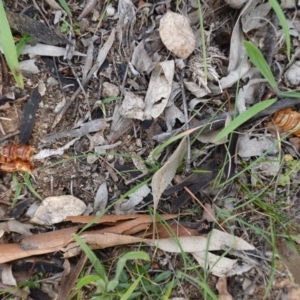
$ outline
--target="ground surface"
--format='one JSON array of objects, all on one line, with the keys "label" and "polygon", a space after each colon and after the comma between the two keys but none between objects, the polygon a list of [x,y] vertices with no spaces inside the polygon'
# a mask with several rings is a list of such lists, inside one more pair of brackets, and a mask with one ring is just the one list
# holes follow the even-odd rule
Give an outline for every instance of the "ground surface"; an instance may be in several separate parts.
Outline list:
[{"label": "ground surface", "polygon": [[[291,59],[288,54],[282,25],[268,2],[254,1],[234,9],[224,1],[206,1],[201,4],[197,1],[90,1],[84,5],[72,0],[67,4],[73,16],[60,15],[52,3],[4,1],[7,10],[13,13],[24,13],[29,17],[43,22],[52,29],[48,35],[34,23],[31,29],[27,20],[7,14],[16,41],[21,41],[25,33],[36,37],[30,44],[33,49],[38,44],[66,47],[62,34],[75,44],[68,60],[45,50],[35,57],[36,73],[22,65],[25,88],[19,90],[2,60],[2,102],[13,91],[16,99],[0,106],[1,145],[20,144],[32,124],[33,128],[27,143],[34,148],[32,177],[20,172],[13,173],[2,171],[1,176],[0,217],[2,221],[1,252],[3,256],[0,267],[2,272],[1,297],[10,299],[9,286],[19,285],[14,293],[34,299],[90,299],[96,291],[96,299],[121,299],[134,281],[138,283],[131,297],[142,299],[183,299],[300,299],[299,250],[299,138],[295,132],[300,121],[297,111],[300,96],[288,103],[287,96],[277,97],[280,93],[299,91],[299,73],[298,56],[300,31],[297,8],[283,4],[282,8],[291,38]],[[111,293],[101,290],[96,280],[79,287],[75,281],[95,272],[87,260],[59,250],[68,245],[78,226],[65,235],[60,231],[92,220],[75,219],[65,222],[66,216],[79,215],[93,216],[107,209],[104,214],[112,218],[91,229],[96,231],[85,239],[103,265],[110,280],[115,276],[118,259],[127,252],[140,250],[150,255],[152,261],[146,264],[142,259],[127,263],[117,287]],[[153,214],[153,209],[166,219],[181,247],[144,244],[131,238],[152,238],[151,220],[146,217]],[[278,99],[275,109],[269,108],[231,131],[227,138],[216,141],[216,136],[234,115],[270,98]],[[244,40],[252,42],[262,53],[277,82],[272,86],[251,63],[244,46]],[[34,116],[24,108],[33,98],[33,90],[38,90],[41,98]],[[76,198],[57,198],[37,217],[36,210],[47,197],[59,197],[69,195]],[[160,221],[156,233],[156,240],[170,237],[166,222]],[[147,215],[130,224],[113,218],[126,214]],[[291,106],[294,112],[283,110],[284,120],[280,123],[272,114]],[[107,235],[100,243],[97,237],[106,233],[119,234],[117,239]],[[22,62],[30,59],[31,53],[19,56]],[[26,224],[33,224],[29,231],[21,231]],[[63,254],[74,273],[70,275]],[[72,282],[60,284],[66,275]],[[10,224],[11,220],[18,221],[13,229]],[[54,232],[51,238],[40,234]],[[210,253],[200,258],[196,253]],[[163,279],[157,279],[157,274],[165,274]],[[185,236],[198,238],[187,241]],[[83,13],[90,5],[92,11]],[[186,130],[197,127],[192,133]],[[202,244],[205,250],[197,250]],[[181,133],[178,139],[171,139]]]}]

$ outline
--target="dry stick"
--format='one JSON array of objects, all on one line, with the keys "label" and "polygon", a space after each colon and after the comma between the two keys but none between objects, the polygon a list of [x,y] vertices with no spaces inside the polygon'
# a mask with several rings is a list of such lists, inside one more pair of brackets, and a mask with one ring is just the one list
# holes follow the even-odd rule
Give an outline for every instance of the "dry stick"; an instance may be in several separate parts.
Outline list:
[{"label": "dry stick", "polygon": [[73,69],[71,65],[71,61],[70,60],[66,60],[68,61],[68,64],[71,70],[73,75],[76,79],[78,84],[84,95],[85,100],[87,104],[89,112],[88,119],[91,120],[91,109],[90,104],[88,98],[88,97],[84,88],[82,85],[80,80],[77,74]]},{"label": "dry stick", "polygon": [[[181,74],[180,82],[181,86],[182,99],[183,103],[183,108],[185,120],[185,125],[187,130],[189,129],[189,125],[188,120],[189,120],[188,116],[188,112],[186,99],[185,94],[185,90],[183,85],[184,69],[182,69]],[[187,138],[187,146],[186,165],[186,172],[189,173],[190,173],[191,169],[191,148],[190,139],[190,135],[188,135]]]},{"label": "dry stick", "polygon": [[0,142],[1,142],[15,135],[19,134],[20,131],[18,130],[14,132],[6,135],[0,138]]},{"label": "dry stick", "polygon": [[[54,120],[53,124],[51,128],[53,129],[61,120],[64,115],[70,106],[75,100],[80,93],[81,91],[81,87],[79,87],[74,93],[70,99],[56,116]],[[90,71],[87,77],[83,81],[81,85],[83,88],[89,82],[93,75],[96,70],[97,72],[98,66],[98,62],[96,62]]]}]

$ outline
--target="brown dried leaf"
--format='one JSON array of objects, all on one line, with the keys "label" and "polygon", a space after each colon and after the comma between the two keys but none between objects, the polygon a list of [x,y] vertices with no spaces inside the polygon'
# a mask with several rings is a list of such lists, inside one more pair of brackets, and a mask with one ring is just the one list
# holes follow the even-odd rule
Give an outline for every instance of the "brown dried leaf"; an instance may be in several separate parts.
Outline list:
[{"label": "brown dried leaf", "polygon": [[[136,243],[144,241],[145,240],[141,238],[124,235],[120,235],[111,233],[95,234],[89,233],[85,233],[80,236],[84,242],[88,244],[91,249],[102,249],[118,245],[126,245],[134,243]],[[64,257],[67,258],[72,257],[79,254],[82,250],[80,246],[75,242],[70,244],[65,248],[61,250],[65,252]]]}]

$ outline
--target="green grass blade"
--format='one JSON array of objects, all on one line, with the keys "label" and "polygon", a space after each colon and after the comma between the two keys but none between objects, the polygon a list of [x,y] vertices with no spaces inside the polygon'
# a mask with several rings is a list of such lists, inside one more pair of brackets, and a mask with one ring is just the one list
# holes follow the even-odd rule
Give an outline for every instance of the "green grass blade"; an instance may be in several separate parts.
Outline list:
[{"label": "green grass blade", "polygon": [[119,100],[122,98],[120,97],[108,97],[110,98],[106,98],[101,101],[103,104],[107,104],[117,100]]},{"label": "green grass blade", "polygon": [[162,300],[166,300],[170,299],[171,295],[175,282],[174,278],[173,278],[171,283],[169,284],[168,288],[162,298]]},{"label": "green grass blade", "polygon": [[68,16],[72,16],[71,10],[69,9],[68,5],[65,0],[59,0],[60,5],[61,5],[66,12],[67,12]]},{"label": "green grass blade", "polygon": [[12,207],[14,207],[17,202],[18,199],[21,193],[22,189],[22,185],[18,180],[17,173],[14,172],[12,176],[12,180],[15,191],[14,196],[12,202]]},{"label": "green grass blade", "polygon": [[20,88],[24,89],[23,77],[20,70],[19,65],[17,53],[13,38],[7,18],[5,12],[3,4],[4,3],[0,0],[0,44],[2,48],[5,58],[10,69],[14,77],[16,82]]},{"label": "green grass blade", "polygon": [[268,82],[273,90],[274,91],[278,94],[278,90],[276,81],[272,73],[270,68],[260,50],[252,43],[248,41],[245,41],[244,44],[245,47],[248,55],[252,63],[256,66],[263,76]]},{"label": "green grass blade", "polygon": [[83,288],[83,287],[96,282],[100,280],[98,279],[102,279],[97,275],[87,275],[85,276],[78,281],[76,285],[76,288],[79,289]]},{"label": "green grass blade", "polygon": [[287,54],[288,60],[290,60],[291,50],[291,41],[290,37],[289,28],[286,19],[282,10],[277,0],[269,0],[270,3],[278,18],[283,30],[285,37],[287,50]]},{"label": "green grass blade", "polygon": [[241,125],[250,119],[258,113],[263,110],[272,105],[276,100],[277,99],[269,99],[254,105],[244,112],[237,117],[230,123],[216,136],[215,141],[217,141],[223,138],[232,132]]},{"label": "green grass blade", "polygon": [[26,34],[25,35],[24,34],[19,42],[16,46],[17,56],[19,57],[22,51],[26,44],[31,42],[34,41],[34,38]]},{"label": "green grass blade", "polygon": [[120,299],[121,300],[125,300],[129,299],[129,298],[135,290],[142,278],[142,275],[140,275],[133,283],[123,295]]},{"label": "green grass blade", "polygon": [[119,278],[123,270],[127,260],[131,260],[140,259],[148,261],[150,261],[150,258],[148,254],[144,252],[140,251],[132,251],[134,252],[129,252],[122,256],[119,260],[117,264],[115,278],[108,283],[107,287],[107,291],[113,291],[117,286],[119,282]]},{"label": "green grass blade", "polygon": [[298,92],[292,91],[288,91],[286,92],[282,92],[277,96],[280,98],[300,98],[300,93]]},{"label": "green grass blade", "polygon": [[87,256],[95,269],[100,278],[106,283],[107,283],[107,278],[105,270],[101,263],[94,253],[84,241],[76,234],[73,234],[74,238],[84,252]]},{"label": "green grass blade", "polygon": [[36,197],[41,200],[43,200],[42,198],[33,187],[30,180],[30,176],[28,172],[27,171],[24,175],[24,180],[25,184],[32,194]]}]

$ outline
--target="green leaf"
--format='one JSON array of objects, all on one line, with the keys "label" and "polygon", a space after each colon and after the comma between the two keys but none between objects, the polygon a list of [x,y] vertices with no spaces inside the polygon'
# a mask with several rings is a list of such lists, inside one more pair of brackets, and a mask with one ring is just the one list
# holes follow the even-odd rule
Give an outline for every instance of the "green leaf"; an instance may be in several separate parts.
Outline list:
[{"label": "green leaf", "polygon": [[129,299],[129,298],[132,294],[138,285],[142,278],[142,275],[140,275],[133,283],[123,295],[120,299],[121,300],[125,300]]},{"label": "green leaf", "polygon": [[65,0],[59,0],[60,5],[61,5],[66,12],[67,12],[68,16],[72,16],[71,10],[69,9],[68,5]]},{"label": "green leaf", "polygon": [[12,207],[14,207],[21,193],[22,189],[22,185],[18,180],[17,173],[14,172],[12,176],[13,188],[14,189],[15,189],[14,197],[12,201]]},{"label": "green leaf", "polygon": [[77,282],[76,287],[78,289],[80,289],[85,286],[91,283],[96,282],[102,279],[97,275],[86,275]]},{"label": "green leaf", "polygon": [[171,272],[172,271],[169,270],[165,271],[156,276],[153,280],[155,283],[160,283],[158,282],[163,281],[167,279],[171,276]]},{"label": "green leaf", "polygon": [[277,99],[269,99],[254,105],[244,112],[242,113],[231,122],[216,136],[215,141],[217,141],[223,138],[232,132],[241,125],[250,119],[258,113],[263,110],[270,106],[277,101],[275,100]]},{"label": "green leaf", "polygon": [[19,57],[22,51],[26,44],[31,42],[35,39],[34,38],[26,34],[24,34],[19,42],[16,46],[17,56]]},{"label": "green leaf", "polygon": [[115,278],[109,282],[107,287],[107,291],[111,291],[115,289],[117,286],[119,282],[119,278],[123,270],[127,260],[141,259],[143,260],[150,261],[150,258],[148,254],[144,252],[140,251],[132,251],[134,252],[129,252],[122,256],[119,260],[117,264]]},{"label": "green leaf", "polygon": [[122,97],[108,97],[110,98],[106,98],[101,101],[104,105],[105,104],[118,100],[122,99],[120,98]]},{"label": "green leaf", "polygon": [[169,285],[165,293],[162,298],[162,300],[166,300],[170,299],[170,298],[172,291],[172,290],[174,286],[174,282],[175,284],[174,277],[172,281]]},{"label": "green leaf", "polygon": [[300,93],[298,92],[292,91],[288,91],[286,92],[282,92],[277,96],[280,98],[300,98]]},{"label": "green leaf", "polygon": [[27,171],[25,174],[24,172],[24,178],[25,184],[32,194],[36,197],[41,200],[43,200],[42,198],[33,187],[30,180],[30,175]]},{"label": "green leaf", "polygon": [[0,0],[0,44],[3,50],[4,55],[8,65],[13,75],[15,80],[19,87],[23,89],[24,88],[23,77],[20,70],[19,65],[17,53],[13,38],[7,18],[5,12],[3,4],[4,3]]},{"label": "green leaf", "polygon": [[278,90],[276,81],[272,73],[270,68],[262,54],[260,50],[252,43],[248,41],[245,41],[244,44],[245,47],[248,55],[252,63],[256,66],[263,76],[268,82],[273,90],[277,94],[278,94]]},{"label": "green leaf", "polygon": [[74,238],[81,248],[85,253],[89,259],[96,271],[100,278],[101,279],[105,282],[103,283],[107,283],[107,277],[104,269],[101,263],[94,253],[88,246],[77,234],[73,234]]},{"label": "green leaf", "polygon": [[278,18],[283,30],[285,37],[287,50],[287,54],[288,60],[290,60],[291,50],[291,42],[289,30],[289,27],[287,23],[286,19],[282,10],[277,0],[269,0],[270,3]]}]

